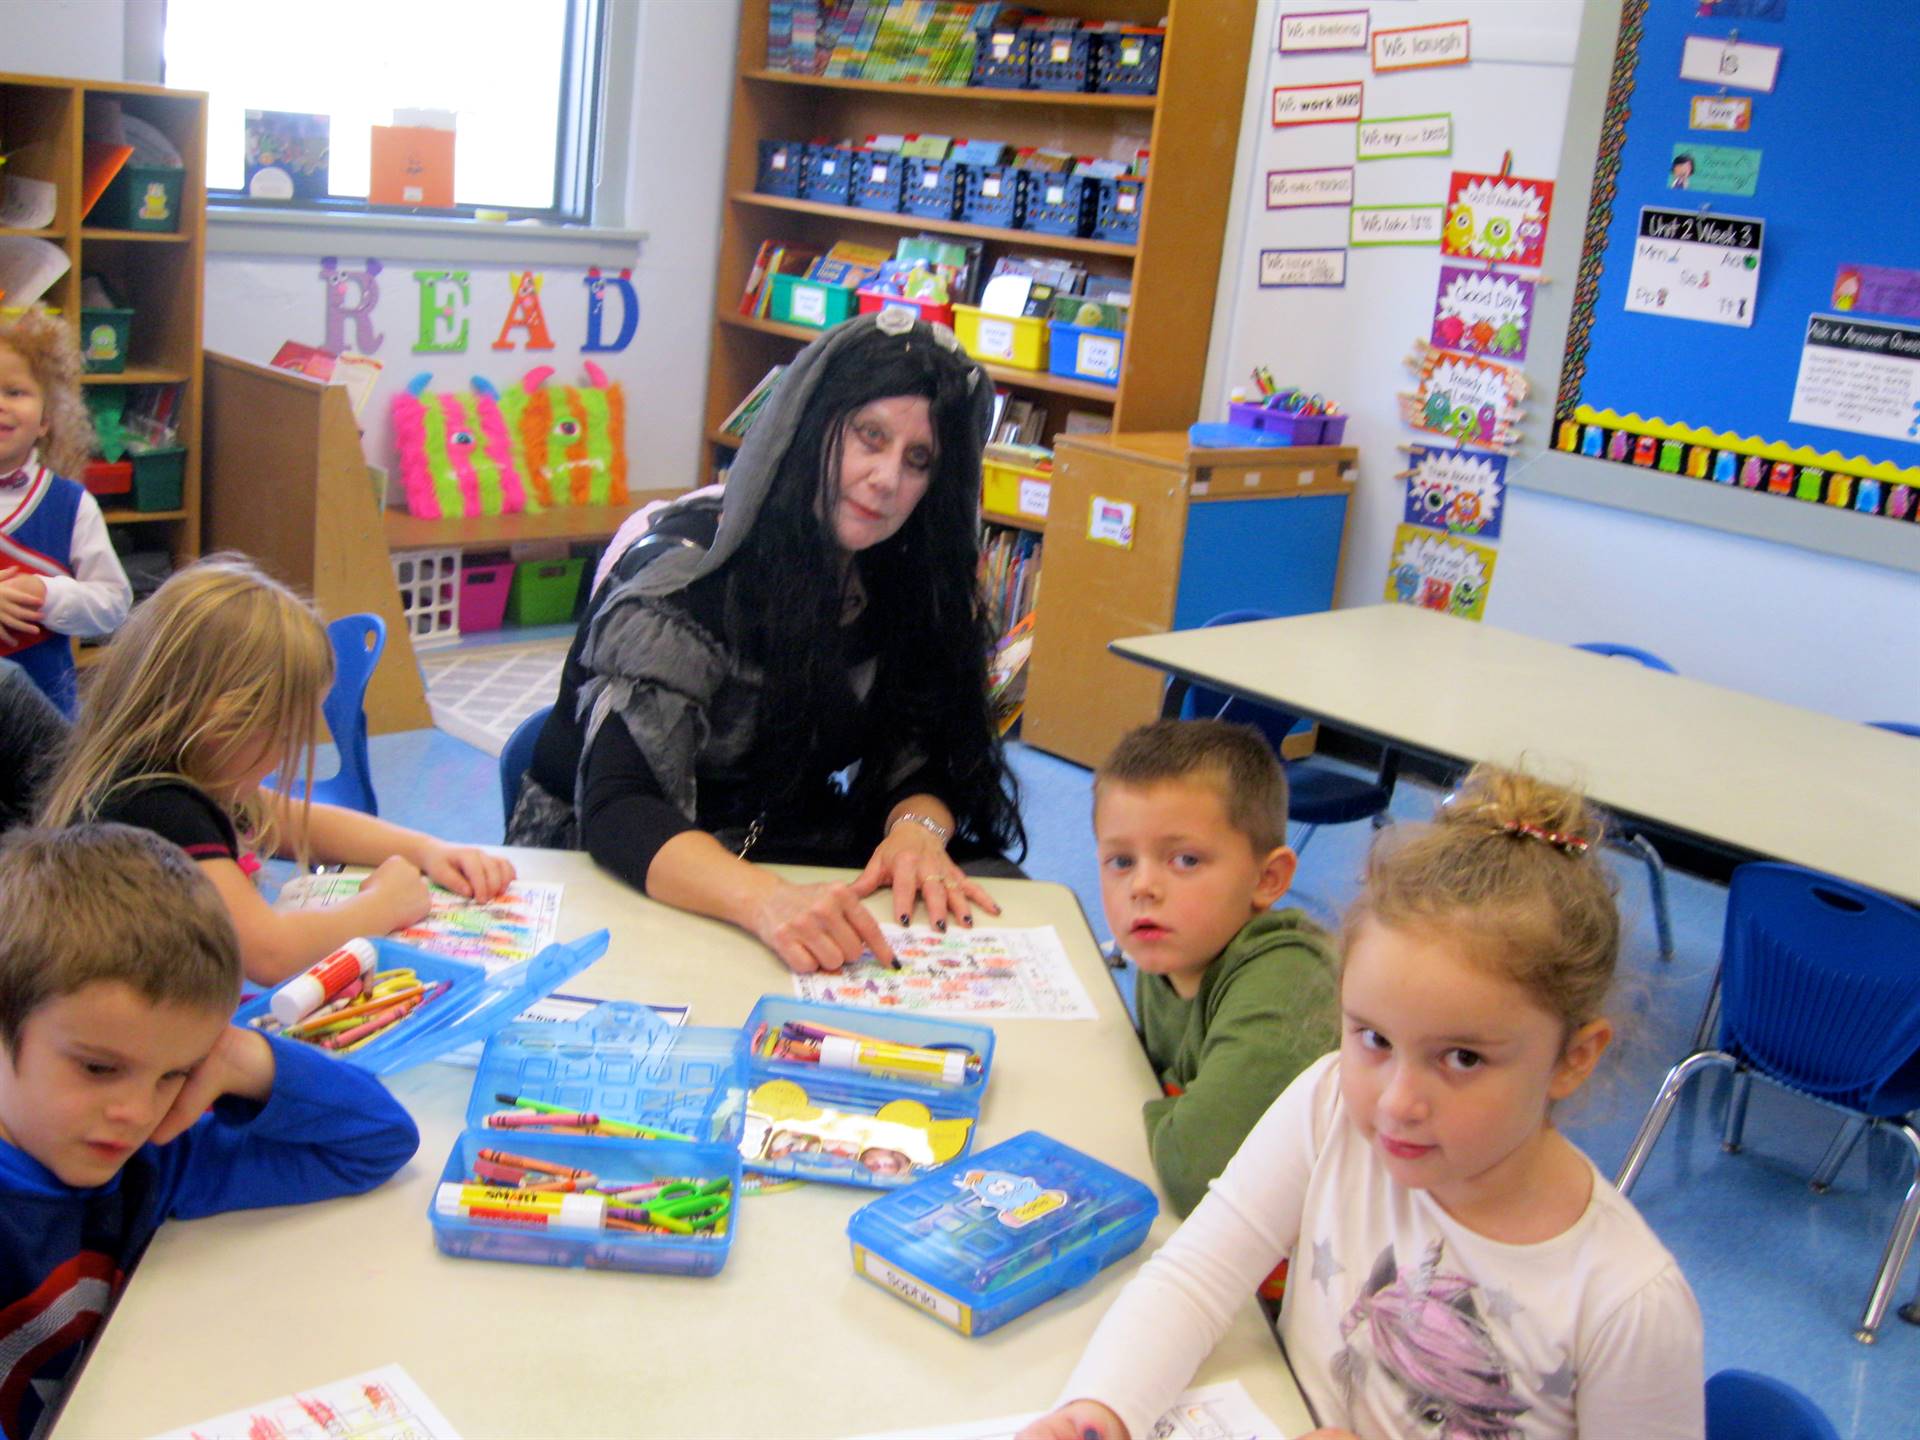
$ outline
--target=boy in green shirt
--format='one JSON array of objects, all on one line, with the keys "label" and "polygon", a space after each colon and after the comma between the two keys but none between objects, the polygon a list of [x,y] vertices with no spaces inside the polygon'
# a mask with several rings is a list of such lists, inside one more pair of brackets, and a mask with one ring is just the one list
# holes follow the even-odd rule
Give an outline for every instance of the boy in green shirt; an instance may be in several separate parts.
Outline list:
[{"label": "boy in green shirt", "polygon": [[1299,1072],[1338,1044],[1336,961],[1331,939],[1298,909],[1270,911],[1294,878],[1296,855],[1286,844],[1287,789],[1284,772],[1258,730],[1207,720],[1156,722],[1128,733],[1094,776],[1094,818],[1104,910],[1117,944],[1138,969],[1137,1010],[1143,1043],[1167,1094],[1143,1107],[1155,1170],[1176,1211],[1183,1216],[1194,1207],[1265,1111]]}]

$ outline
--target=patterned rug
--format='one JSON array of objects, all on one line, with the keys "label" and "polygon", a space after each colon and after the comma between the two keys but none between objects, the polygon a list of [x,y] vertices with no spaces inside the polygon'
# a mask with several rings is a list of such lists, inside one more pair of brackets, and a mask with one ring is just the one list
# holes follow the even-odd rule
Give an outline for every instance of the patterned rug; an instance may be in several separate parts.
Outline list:
[{"label": "patterned rug", "polygon": [[552,703],[558,691],[559,676],[570,640],[564,637],[530,643],[465,646],[422,654],[420,661],[434,722],[438,729],[498,757],[517,724],[534,710]]}]

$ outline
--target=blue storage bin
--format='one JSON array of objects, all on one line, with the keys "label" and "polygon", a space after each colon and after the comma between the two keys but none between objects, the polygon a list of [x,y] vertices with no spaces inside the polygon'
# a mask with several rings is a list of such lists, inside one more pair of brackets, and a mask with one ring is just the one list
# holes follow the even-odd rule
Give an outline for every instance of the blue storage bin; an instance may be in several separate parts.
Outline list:
[{"label": "blue storage bin", "polygon": [[[609,932],[601,930],[574,942],[549,945],[535,956],[489,977],[482,966],[444,957],[382,937],[373,938],[379,970],[410,969],[425,983],[449,982],[448,991],[338,1059],[379,1075],[393,1074],[489,1036],[602,956],[609,945]],[[273,989],[244,998],[235,1016],[235,1024],[249,1027],[255,1019],[269,1015]]]},{"label": "blue storage bin", "polygon": [[1028,171],[1027,175],[1024,228],[1034,232],[1077,237],[1086,237],[1091,228],[1098,183],[1088,176]]},{"label": "blue storage bin", "polygon": [[1056,1295],[1079,1286],[1141,1244],[1157,1214],[1158,1202],[1147,1185],[1040,1133],[1033,1130],[977,1153],[967,1165],[951,1167],[867,1204],[852,1215],[847,1226],[855,1270],[963,1334],[981,1336]]},{"label": "blue storage bin", "polygon": [[[804,1091],[806,1106],[890,1119],[883,1108],[903,1102],[918,1105],[935,1126],[964,1120],[964,1134],[944,1165],[960,1161],[971,1151],[992,1064],[995,1034],[989,1026],[767,996],[761,998],[738,1035],[750,1090],[741,1148],[746,1169],[777,1176],[871,1188],[894,1188],[918,1182],[929,1170],[902,1171],[870,1163],[862,1156],[887,1147],[874,1146],[861,1153],[835,1154],[826,1149],[787,1149],[778,1154],[768,1153],[780,1143],[785,1108],[769,1105],[762,1087],[783,1081]],[[980,1057],[980,1067],[957,1085],[887,1072],[779,1060],[757,1053],[756,1041],[764,1030],[777,1031],[788,1022],[922,1049],[949,1048]],[[900,1122],[918,1129],[918,1119]]]},{"label": "blue storage bin", "polygon": [[1145,180],[1136,176],[1097,180],[1093,235],[1097,238],[1120,243],[1137,242],[1144,200]]},{"label": "blue storage bin", "polygon": [[1057,375],[1116,386],[1120,375],[1124,344],[1124,332],[1098,327],[1079,326],[1056,319],[1051,325],[1049,335],[1049,370]]},{"label": "blue storage bin", "polygon": [[894,213],[901,210],[902,186],[907,157],[892,152],[860,150],[853,154],[854,183],[851,203],[857,208]]},{"label": "blue storage bin", "polygon": [[1127,30],[1116,32],[1099,32],[1093,37],[1094,89],[1102,93],[1157,94],[1164,41],[1164,31]]},{"label": "blue storage bin", "polygon": [[758,144],[758,156],[755,188],[758,193],[794,198],[800,196],[804,175],[807,146],[803,143],[777,140],[761,140]]},{"label": "blue storage bin", "polygon": [[1028,88],[1046,91],[1077,92],[1091,90],[1094,78],[1093,53],[1094,33],[1081,29],[1067,30],[1033,30],[1028,33]]},{"label": "blue storage bin", "polygon": [[1021,228],[1025,219],[1028,172],[1010,165],[982,166],[963,164],[958,167],[959,218],[968,223],[1012,229]]},{"label": "blue storage bin", "polygon": [[1022,89],[1028,86],[1028,44],[1031,32],[1015,28],[992,29],[977,40],[971,84],[978,87],[1012,89]]},{"label": "blue storage bin", "polygon": [[958,185],[960,168],[955,162],[918,157],[905,157],[899,207],[902,212],[949,222],[956,217],[961,203]]},{"label": "blue storage bin", "polygon": [[[428,1209],[437,1247],[453,1256],[525,1263],[700,1275],[715,1274],[726,1264],[737,1219],[745,1078],[737,1031],[729,1028],[671,1027],[643,1005],[608,1002],[579,1021],[551,1024],[520,1021],[497,1030],[483,1050],[466,1110],[466,1126],[443,1168],[442,1185],[469,1182],[481,1149],[494,1149],[587,1171],[610,1186],[666,1178],[729,1181],[734,1199],[725,1233],[709,1239],[584,1228],[511,1229],[441,1212],[437,1200]],[[488,1115],[513,1108],[503,1093],[689,1137],[685,1140],[543,1133],[539,1128],[489,1129]]]},{"label": "blue storage bin", "polygon": [[854,179],[854,152],[851,147],[815,144],[807,147],[801,186],[801,197],[815,202],[845,205],[851,204]]},{"label": "blue storage bin", "polygon": [[608,1185],[644,1183],[662,1177],[729,1181],[734,1201],[725,1219],[724,1231],[716,1230],[711,1237],[645,1234],[612,1229],[560,1228],[513,1228],[440,1212],[437,1192],[427,1211],[437,1249],[453,1257],[552,1266],[702,1276],[718,1274],[728,1259],[738,1223],[740,1167],[737,1148],[724,1144],[697,1145],[668,1142],[609,1142],[588,1137],[520,1135],[503,1144],[500,1132],[468,1130],[461,1135],[442,1170],[441,1185],[460,1184],[472,1175],[479,1150],[497,1147],[550,1163],[588,1170]]}]

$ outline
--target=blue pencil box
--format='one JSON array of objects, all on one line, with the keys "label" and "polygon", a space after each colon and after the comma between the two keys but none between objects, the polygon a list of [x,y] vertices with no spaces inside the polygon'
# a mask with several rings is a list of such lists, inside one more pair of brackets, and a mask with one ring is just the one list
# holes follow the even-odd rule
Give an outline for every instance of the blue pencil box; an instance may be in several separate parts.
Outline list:
[{"label": "blue pencil box", "polygon": [[[491,1149],[588,1172],[609,1185],[635,1184],[663,1178],[729,1182],[734,1200],[723,1231],[702,1235],[655,1235],[609,1229],[511,1228],[442,1212],[436,1201],[428,1210],[437,1248],[456,1257],[558,1266],[706,1276],[720,1272],[730,1254],[738,1213],[743,1082],[736,1030],[669,1026],[644,1005],[607,1002],[580,1021],[555,1024],[520,1022],[499,1029],[483,1050],[466,1113],[466,1126],[443,1167],[442,1184],[459,1184],[473,1177],[480,1150]],[[689,1137],[681,1140],[545,1134],[536,1129],[489,1129],[487,1116],[514,1108],[504,1094]]]},{"label": "blue pencil box", "polygon": [[[746,1168],[769,1175],[869,1188],[895,1188],[913,1183],[936,1166],[957,1163],[970,1152],[992,1067],[995,1033],[987,1026],[764,995],[738,1034],[750,1089],[741,1147]],[[828,1031],[842,1031],[913,1049],[944,1049],[958,1057],[978,1056],[979,1066],[956,1064],[954,1080],[776,1059],[758,1052],[757,1040],[790,1024]],[[887,1130],[876,1136],[869,1121],[883,1122]]]},{"label": "blue pencil box", "polygon": [[[390,939],[374,937],[378,970],[412,969],[424,983],[448,982],[450,989],[360,1047],[338,1056],[341,1061],[380,1075],[396,1073],[487,1037],[601,957],[609,946],[609,932],[602,930],[570,943],[556,942],[531,958],[489,977],[482,966],[437,955]],[[245,1026],[269,1012],[273,989],[246,999],[235,1014],[235,1024]]]},{"label": "blue pencil box", "polygon": [[1034,1130],[976,1153],[970,1160],[872,1201],[853,1214],[847,1226],[856,1271],[966,1336],[984,1335],[1051,1298],[1079,1286],[1141,1245],[1157,1214],[1158,1200],[1145,1184]]}]

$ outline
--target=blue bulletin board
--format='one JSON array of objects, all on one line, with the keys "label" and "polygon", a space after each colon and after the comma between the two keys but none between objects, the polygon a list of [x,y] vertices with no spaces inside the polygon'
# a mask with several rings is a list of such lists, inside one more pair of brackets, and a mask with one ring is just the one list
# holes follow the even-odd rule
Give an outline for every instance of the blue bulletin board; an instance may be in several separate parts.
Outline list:
[{"label": "blue bulletin board", "polygon": [[1546,259],[1554,312],[1543,316],[1542,341],[1565,331],[1552,409],[1527,427],[1530,457],[1511,477],[1518,483],[1920,571],[1920,159],[1920,110],[1911,103],[1920,69],[1920,6],[1900,0],[1611,0],[1588,7],[1560,177],[1564,202]]}]

